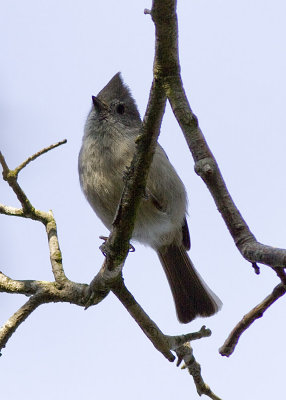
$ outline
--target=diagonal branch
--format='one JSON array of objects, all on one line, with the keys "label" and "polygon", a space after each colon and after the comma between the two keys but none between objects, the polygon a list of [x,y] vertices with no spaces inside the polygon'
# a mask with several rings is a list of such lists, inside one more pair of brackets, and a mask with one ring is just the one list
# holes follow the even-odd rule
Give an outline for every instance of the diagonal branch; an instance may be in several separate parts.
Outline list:
[{"label": "diagonal branch", "polygon": [[[158,57],[160,64],[157,70],[164,87],[168,99],[170,103],[174,114],[182,130],[195,162],[195,171],[203,180],[208,188],[225,223],[238,249],[244,258],[249,261],[254,268],[255,272],[258,273],[259,269],[256,263],[261,263],[269,266],[273,268],[284,283],[286,279],[281,275],[285,275],[284,271],[279,276],[278,269],[286,268],[286,250],[262,244],[258,242],[240,213],[233,200],[227,188],[216,161],[209,147],[199,126],[198,120],[192,111],[185,93],[180,73],[180,68],[178,46],[178,27],[176,11],[176,0],[153,0],[153,6],[150,13],[155,24],[157,41],[160,45],[155,50],[161,53]],[[279,289],[279,297],[286,293]],[[267,307],[268,307],[276,300],[272,300]],[[277,289],[273,290],[277,295]],[[273,293],[269,298],[272,299]]]},{"label": "diagonal branch", "polygon": [[131,164],[126,173],[125,180],[125,184],[116,216],[113,223],[113,229],[107,241],[104,245],[104,252],[106,255],[108,269],[111,269],[123,264],[129,250],[129,243],[134,227],[137,211],[141,200],[144,196],[147,178],[160,130],[162,119],[165,109],[166,100],[165,93],[160,82],[159,83],[154,77],[151,89],[147,109],[144,117],[140,134],[136,142],[136,150]]},{"label": "diagonal branch", "polygon": [[[101,270],[101,276],[105,275],[104,269],[112,270],[116,269],[118,278],[120,277],[124,262],[128,254],[130,246],[129,242],[131,238],[134,227],[137,212],[141,200],[144,196],[146,183],[155,148],[159,134],[162,120],[165,109],[166,99],[165,93],[161,81],[157,79],[156,75],[157,63],[157,54],[156,52],[154,64],[154,77],[145,114],[139,136],[136,141],[136,150],[130,166],[126,172],[124,188],[115,218],[113,224],[113,228],[109,237],[102,247],[106,259]],[[93,299],[97,296],[98,288],[100,285],[99,274],[90,283],[89,298],[85,307],[88,307],[93,304]]]},{"label": "diagonal branch", "polygon": [[[101,270],[102,276],[106,274],[106,269],[113,271],[118,268],[117,275],[113,276],[112,291],[126,308],[155,347],[170,361],[174,361],[175,357],[170,350],[182,347],[183,344],[192,338],[196,339],[210,335],[210,331],[204,329],[196,334],[183,335],[175,337],[165,336],[158,327],[143,310],[125,286],[122,276],[122,268],[129,249],[129,241],[131,237],[139,204],[144,194],[146,182],[160,128],[165,107],[166,99],[164,83],[166,78],[162,72],[162,55],[164,56],[162,45],[162,37],[156,33],[155,54],[153,72],[154,76],[146,112],[144,117],[140,136],[137,141],[137,148],[130,167],[127,172],[125,186],[113,225],[113,229],[103,248],[106,260]],[[197,370],[194,379],[200,382],[197,386],[201,394],[207,394],[210,398],[218,399],[204,383],[200,374]],[[90,286],[90,296],[86,306],[93,304],[93,297],[102,282],[97,274]],[[163,35],[168,36],[173,27],[166,23]],[[174,2],[171,6],[171,12],[175,12]],[[154,1],[151,13],[152,17],[156,1]],[[165,16],[164,11],[159,10],[161,16]],[[164,7],[164,1],[160,1],[160,6]],[[170,52],[174,50],[171,45]],[[176,66],[171,63],[171,68]]]},{"label": "diagonal branch", "polygon": [[22,163],[14,170],[15,174],[18,174],[24,168],[32,161],[33,161],[40,156],[49,151],[63,144],[65,144],[67,143],[67,139],[63,139],[65,140],[60,141],[45,148],[44,148],[38,152],[31,156],[26,160]]},{"label": "diagonal branch", "polygon": [[218,209],[221,214],[236,245],[243,257],[252,263],[256,262],[275,267],[286,267],[286,250],[264,245],[258,242],[246,223],[232,199],[221,174],[220,170],[199,126],[197,118],[192,111],[185,93],[180,73],[180,69],[178,47],[178,26],[176,12],[176,0],[154,0],[151,14],[156,27],[156,34],[158,37],[160,56],[160,75],[164,81],[164,87],[169,101],[175,116],[183,132],[189,148],[193,156],[195,163],[195,171],[203,179],[212,195]]},{"label": "diagonal branch", "polygon": [[150,318],[144,311],[136,301],[132,294],[127,289],[122,279],[116,281],[112,287],[112,291],[126,308],[129,313],[135,320],[157,350],[161,352],[171,363],[175,358],[171,350],[175,350],[178,357],[177,367],[183,359],[185,364],[185,366],[193,377],[199,395],[204,394],[214,400],[220,400],[220,398],[216,396],[202,378],[200,365],[196,361],[191,347],[189,342],[195,340],[210,336],[211,335],[211,331],[203,326],[199,332],[191,333],[175,336],[170,336],[164,335],[157,325]]},{"label": "diagonal branch", "polygon": [[284,284],[280,284],[275,287],[270,295],[269,295],[260,303],[245,315],[241,321],[236,325],[226,340],[223,345],[219,350],[221,355],[229,357],[233,353],[238,342],[241,336],[249,327],[254,321],[262,317],[265,311],[277,300],[286,293],[286,289]]},{"label": "diagonal branch", "polygon": [[96,303],[98,292],[102,291],[101,285],[105,285],[103,280],[107,273],[106,269],[114,272],[112,280],[120,279],[122,269],[130,248],[129,240],[131,238],[134,227],[136,215],[141,200],[144,196],[148,173],[152,160],[159,133],[166,102],[165,93],[160,83],[154,77],[148,103],[140,134],[136,142],[136,150],[131,165],[128,169],[125,179],[125,184],[116,215],[113,224],[113,228],[107,241],[101,246],[106,259],[100,271],[91,282],[89,292],[86,308]]},{"label": "diagonal branch", "polygon": [[180,347],[176,351],[178,358],[178,360],[177,367],[183,359],[185,364],[183,365],[182,369],[187,369],[190,375],[192,375],[194,382],[196,386],[197,392],[200,396],[203,394],[214,400],[222,400],[218,396],[214,394],[210,388],[204,381],[201,374],[201,366],[196,360],[193,354],[193,350],[190,343],[186,343]]},{"label": "diagonal branch", "polygon": [[34,295],[21,307],[14,313],[0,329],[0,349],[5,347],[7,342],[22,322],[24,322],[27,317],[40,305],[47,302],[44,295],[40,291],[40,293]]},{"label": "diagonal branch", "polygon": [[132,294],[128,290],[125,285],[123,279],[118,279],[112,287],[112,291],[120,301],[135,320],[157,350],[161,352],[169,361],[173,362],[175,359],[174,355],[171,352],[171,341],[166,337],[155,323],[146,313],[136,301]]}]

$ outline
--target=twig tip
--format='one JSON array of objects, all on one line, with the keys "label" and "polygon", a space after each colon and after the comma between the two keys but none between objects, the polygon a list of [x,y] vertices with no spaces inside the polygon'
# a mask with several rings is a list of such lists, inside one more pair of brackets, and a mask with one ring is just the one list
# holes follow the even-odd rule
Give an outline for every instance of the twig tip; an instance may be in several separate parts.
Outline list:
[{"label": "twig tip", "polygon": [[259,275],[260,273],[260,269],[258,265],[254,262],[253,261],[252,266],[254,269],[255,274]]}]

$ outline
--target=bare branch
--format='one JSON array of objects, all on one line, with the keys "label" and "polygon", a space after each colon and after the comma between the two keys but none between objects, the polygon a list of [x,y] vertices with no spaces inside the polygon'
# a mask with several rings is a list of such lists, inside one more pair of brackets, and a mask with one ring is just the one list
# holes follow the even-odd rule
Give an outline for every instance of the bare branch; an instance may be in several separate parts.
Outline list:
[{"label": "bare branch", "polygon": [[93,299],[98,297],[98,292],[97,288],[101,286],[100,279],[106,274],[102,272],[106,267],[109,270],[117,269],[118,278],[130,248],[129,240],[131,238],[134,227],[136,215],[141,200],[144,196],[147,177],[152,160],[159,133],[163,115],[165,110],[166,98],[163,88],[160,82],[154,77],[150,93],[147,109],[144,117],[140,134],[136,142],[136,150],[131,164],[126,173],[125,180],[125,184],[117,212],[113,224],[113,229],[108,239],[102,247],[106,260],[101,270],[101,276],[98,274],[93,280],[90,287],[90,297],[87,302],[86,306],[88,307],[93,304]]},{"label": "bare branch", "polygon": [[10,216],[16,216],[26,218],[26,216],[23,211],[23,209],[20,209],[8,206],[1,204],[0,205],[0,214],[2,214]]},{"label": "bare branch", "polygon": [[43,154],[57,147],[66,143],[67,143],[67,139],[63,139],[65,140],[60,141],[55,144],[53,144],[43,149],[31,156],[17,167],[14,171],[17,176],[19,172],[29,164],[29,163],[37,158]]},{"label": "bare branch", "polygon": [[[169,361],[174,361],[175,357],[171,352],[172,348],[180,349],[185,342],[210,335],[210,331],[203,328],[200,332],[172,337],[164,335],[158,327],[149,317],[135,300],[124,284],[122,276],[122,267],[129,250],[129,241],[131,237],[135,221],[137,209],[144,194],[147,177],[159,133],[166,102],[166,96],[160,71],[161,64],[160,37],[156,35],[156,51],[154,65],[154,77],[147,108],[143,122],[140,136],[137,141],[137,149],[131,165],[126,174],[126,182],[123,193],[113,225],[113,230],[105,246],[106,260],[100,272],[94,279],[89,289],[93,289],[93,304],[101,300],[108,294],[110,287],[113,292],[124,305],[153,344]],[[56,282],[24,281],[14,281],[0,272],[0,291],[23,293],[32,296],[6,323],[0,331],[0,348],[4,347],[11,336],[22,322],[41,304],[51,302],[65,301],[82,306],[86,301],[88,291],[85,285],[73,283],[66,278],[62,264],[62,257],[58,241],[56,223],[51,212],[46,213],[36,210],[32,205],[17,181],[18,173],[39,156],[65,142],[65,141],[44,149],[30,157],[13,171],[9,169],[4,157],[0,154],[0,161],[3,167],[3,175],[17,196],[22,206],[22,210],[8,208],[4,205],[1,210],[7,215],[16,215],[40,221],[45,225],[48,237],[52,269]],[[201,377],[198,379],[194,373],[193,375],[200,393],[210,394]],[[187,365],[188,359],[187,354],[184,352],[184,359]],[[194,357],[189,364],[187,368],[194,364]]]},{"label": "bare branch", "polygon": [[40,293],[45,293],[46,299],[48,299],[47,303],[48,302],[67,302],[81,306],[84,306],[85,304],[88,288],[87,284],[78,283],[67,280],[64,286],[59,285],[57,282],[42,281],[34,280],[14,280],[7,276],[2,272],[0,272],[0,292],[23,294],[29,296]]},{"label": "bare branch", "polygon": [[[66,301],[80,305],[86,304],[87,299],[89,299],[87,305],[96,304],[106,297],[111,289],[125,306],[147,336],[158,350],[170,361],[174,361],[175,357],[170,350],[179,346],[189,340],[193,340],[196,338],[208,336],[211,332],[207,330],[194,334],[182,335],[174,337],[164,335],[153,321],[147,315],[124,285],[122,274],[123,263],[115,268],[108,268],[108,259],[106,259],[101,269],[92,282],[88,289],[86,285],[78,284],[72,282],[68,280],[64,273],[61,253],[58,241],[56,224],[52,212],[45,213],[34,209],[31,204],[30,210],[19,209],[3,206],[1,211],[8,215],[14,215],[39,220],[44,223],[47,231],[51,263],[53,272],[56,282],[46,282],[29,280],[23,281],[19,281],[13,280],[0,272],[0,291],[10,293],[21,293],[32,297],[16,314],[9,319],[0,332],[2,332],[2,339],[0,338],[0,348],[6,345],[8,339],[14,333],[16,329],[38,305],[47,302],[51,302]],[[3,157],[4,163],[2,164],[8,177],[11,171],[10,171]],[[18,185],[17,190],[23,191],[17,182],[17,174],[13,179],[13,186]],[[139,142],[146,143],[140,138]],[[151,116],[153,111],[151,106]],[[144,153],[144,148],[140,150]],[[160,123],[158,122],[158,130]],[[119,225],[121,224],[119,217]]]},{"label": "bare branch", "polygon": [[86,299],[88,285],[74,282],[66,280],[64,284],[60,285],[56,282],[51,282],[31,280],[13,280],[0,272],[0,292],[23,294],[31,297],[27,303],[23,306],[11,317],[9,319],[0,330],[0,350],[4,348],[8,340],[19,326],[40,304],[55,302],[66,302],[84,307]]},{"label": "bare branch", "polygon": [[[22,205],[22,210],[0,205],[0,213],[34,219],[44,223],[48,236],[51,261],[55,282],[25,281],[14,281],[0,272],[0,291],[23,293],[32,296],[7,322],[0,332],[0,347],[4,345],[16,329],[40,304],[55,301],[67,301],[83,306],[89,297],[89,305],[98,303],[112,290],[157,349],[170,361],[174,361],[174,356],[171,351],[175,349],[179,359],[183,359],[196,384],[198,393],[207,395],[213,399],[219,399],[203,381],[198,364],[195,359],[191,348],[186,342],[211,335],[210,331],[204,328],[196,333],[172,337],[164,335],[139,305],[123,283],[122,268],[129,249],[129,241],[131,237],[138,207],[143,196],[147,177],[159,132],[167,96],[194,158],[196,171],[206,183],[229,230],[241,254],[252,263],[256,272],[258,272],[257,262],[274,267],[285,285],[285,273],[280,273],[277,268],[286,267],[286,251],[261,244],[257,242],[230,196],[216,162],[199,127],[197,118],[192,112],[185,94],[180,75],[177,34],[176,0],[153,0],[152,11],[145,10],[145,14],[151,14],[156,28],[156,50],[154,64],[154,77],[148,105],[142,126],[141,134],[137,142],[137,150],[131,165],[126,174],[126,184],[113,226],[113,230],[105,245],[106,259],[100,271],[93,280],[87,292],[87,285],[74,283],[68,280],[63,270],[62,257],[58,241],[56,223],[52,214],[35,210],[17,181],[18,173],[31,162],[44,153],[67,141],[63,141],[44,149],[30,157],[14,170],[10,170],[4,158],[0,152],[0,159],[3,169],[3,176],[12,188]],[[255,319],[259,318],[270,305],[285,293],[285,287],[281,284],[259,305],[259,309],[247,314],[233,336],[237,343],[240,335]]]},{"label": "bare branch", "polygon": [[26,280],[14,280],[5,275],[4,273],[0,272],[0,292],[12,293],[23,294],[29,296],[36,293],[39,290],[40,286],[40,281]]},{"label": "bare branch", "polygon": [[[175,0],[153,0],[153,5],[151,13],[155,26],[158,46],[155,51],[161,54],[158,55],[157,78],[162,80],[165,91],[175,116],[182,130],[195,162],[195,172],[203,179],[215,202],[238,249],[244,258],[250,262],[256,273],[260,272],[257,263],[261,263],[272,267],[278,275],[277,270],[286,267],[286,250],[262,244],[258,242],[246,223],[232,199],[224,181],[216,161],[209,147],[199,126],[197,118],[192,111],[185,93],[180,73],[180,68],[178,48],[178,30]],[[273,292],[267,299],[267,308],[279,297],[283,294],[281,288],[275,288]],[[258,314],[249,312],[246,324],[238,324],[244,330],[256,319]],[[286,278],[282,277],[281,281],[285,284]]]},{"label": "bare branch", "polygon": [[[43,154],[67,142],[66,138],[65,140],[59,142],[43,149],[31,156],[25,161],[16,168],[14,170],[10,170],[4,157],[0,151],[0,162],[2,166],[3,170],[3,179],[7,181],[10,186],[13,190],[21,204],[25,215],[22,216],[27,217],[44,222],[45,218],[41,212],[35,212],[34,208],[28,199],[26,195],[17,182],[17,178],[20,171],[30,162],[34,160]],[[17,214],[21,217],[22,215]]]},{"label": "bare branch", "polygon": [[[46,227],[48,238],[52,268],[56,282],[26,281],[15,281],[0,272],[0,291],[4,291],[10,293],[21,293],[27,295],[33,294],[34,299],[40,298],[42,302],[48,302],[67,301],[81,305],[85,304],[88,297],[90,302],[90,291],[92,291],[92,304],[95,304],[102,300],[110,291],[110,287],[114,288],[115,294],[117,289],[123,282],[121,272],[123,264],[111,269],[108,268],[108,260],[105,261],[102,268],[92,282],[88,291],[86,285],[76,284],[68,280],[65,275],[62,264],[62,258],[58,242],[56,224],[52,212],[46,213],[35,210],[32,206],[30,202],[26,199],[31,206],[27,209],[14,209],[10,207],[3,206],[2,211],[8,215],[15,215],[40,220]],[[31,305],[37,304],[31,300],[24,307],[25,311],[24,315],[21,308],[16,314],[19,318],[11,317],[15,323],[11,325],[10,322],[2,328],[2,345],[5,345],[8,339],[19,325],[29,314],[28,310],[32,310]],[[4,157],[2,157],[3,163],[2,163],[8,182],[12,182],[11,186],[19,192],[24,193],[17,181],[17,174],[12,174],[5,161]],[[146,326],[146,321],[151,321],[147,315],[134,300],[135,308],[140,310],[139,314],[140,318],[139,324],[148,336],[152,337]],[[171,360],[175,360],[173,355],[168,349],[163,348],[164,355]],[[165,342],[165,348],[168,344],[168,341],[164,339],[163,333],[160,340]],[[139,147],[144,140],[139,139]],[[153,322],[153,328],[159,330]],[[125,291],[125,299],[127,293],[132,297],[130,293]],[[124,214],[125,205],[122,209],[123,216]],[[141,320],[143,315],[145,315],[145,319]]]},{"label": "bare branch", "polygon": [[197,391],[200,396],[203,394],[214,400],[222,400],[213,393],[208,385],[204,381],[201,374],[201,366],[196,360],[193,354],[193,350],[189,342],[176,349],[176,351],[178,358],[178,360],[177,367],[183,359],[185,364],[183,365],[182,369],[188,369],[188,371],[193,378]]},{"label": "bare branch", "polygon": [[160,38],[160,49],[161,54],[159,71],[164,81],[164,86],[169,101],[175,116],[183,132],[189,148],[193,156],[195,163],[195,171],[203,179],[212,195],[219,211],[223,218],[234,240],[237,247],[245,259],[252,263],[260,263],[271,266],[278,267],[286,267],[286,250],[264,245],[258,242],[238,210],[228,191],[215,159],[207,143],[199,126],[197,118],[192,111],[184,90],[180,74],[180,70],[177,37],[177,18],[175,10],[175,0],[170,0],[166,1],[157,0],[153,1],[152,17],[156,26],[156,33]]},{"label": "bare branch", "polygon": [[192,341],[211,336],[211,330],[206,328],[205,326],[202,326],[200,330],[200,331],[193,333],[189,333],[181,335],[173,336],[165,336],[168,341],[170,348],[170,349],[175,350],[179,348],[181,346],[190,341]]},{"label": "bare branch", "polygon": [[9,173],[9,169],[5,159],[3,155],[0,150],[0,162],[2,166],[3,172],[3,176],[4,180],[6,180],[5,178],[8,174]]},{"label": "bare branch", "polygon": [[278,299],[286,293],[286,287],[282,284],[278,284],[274,289],[270,295],[265,298],[262,302],[255,307],[248,313],[244,316],[242,320],[237,324],[228,337],[223,345],[219,350],[219,353],[223,356],[229,357],[234,351],[237,344],[241,336],[255,320],[261,318],[266,310]]},{"label": "bare branch", "polygon": [[136,144],[136,150],[131,164],[126,173],[125,180],[125,184],[116,216],[113,223],[113,229],[107,241],[104,245],[104,252],[107,258],[108,268],[111,269],[122,264],[127,256],[130,247],[129,243],[133,230],[137,211],[141,200],[144,196],[147,177],[152,160],[160,129],[162,119],[165,108],[166,99],[164,91],[161,84],[154,78],[151,89],[147,109],[144,117],[140,135],[137,139]]},{"label": "bare branch", "polygon": [[3,179],[7,181],[9,185],[13,190],[21,204],[25,215],[30,217],[34,216],[34,210],[32,205],[23,191],[17,182],[17,173],[15,173],[15,171],[10,170],[4,157],[2,153],[0,151],[0,162],[2,166],[3,170]]},{"label": "bare branch", "polygon": [[135,320],[143,331],[153,344],[155,348],[163,354],[169,361],[173,362],[175,359],[174,355],[170,352],[170,345],[167,338],[155,323],[145,312],[137,302],[133,296],[128,290],[125,285],[123,279],[118,279],[114,284],[111,289],[112,291],[120,301]]},{"label": "bare branch", "polygon": [[50,253],[50,258],[52,266],[52,270],[56,281],[59,283],[67,279],[64,272],[62,262],[62,257],[58,241],[56,224],[55,220],[51,211],[47,213],[37,210],[33,208],[33,213],[32,215],[22,209],[18,209],[13,207],[10,207],[0,204],[0,214],[3,214],[11,216],[16,216],[26,218],[28,218],[42,222],[45,225],[48,238],[49,249]]},{"label": "bare branch", "polygon": [[62,256],[59,245],[55,220],[51,211],[47,213],[42,211],[36,210],[28,199],[20,185],[17,183],[18,174],[30,161],[34,160],[41,155],[53,149],[66,142],[66,139],[41,150],[22,163],[13,171],[9,169],[4,156],[0,152],[0,160],[3,170],[3,178],[8,182],[10,186],[16,194],[23,207],[22,209],[18,209],[1,205],[0,206],[0,213],[28,218],[42,222],[45,225],[48,238],[50,257],[53,273],[56,281],[60,284],[67,280],[64,271],[62,263]]},{"label": "bare branch", "polygon": [[64,270],[62,260],[62,254],[59,245],[56,222],[51,211],[49,213],[49,217],[46,221],[46,230],[48,238],[50,257],[52,269],[56,282],[60,284],[64,284],[67,280]]},{"label": "bare branch", "polygon": [[47,302],[42,292],[34,295],[18,310],[14,313],[0,329],[0,350],[4,348],[7,342],[12,335],[16,330],[21,323],[24,322],[27,317],[40,305]]}]

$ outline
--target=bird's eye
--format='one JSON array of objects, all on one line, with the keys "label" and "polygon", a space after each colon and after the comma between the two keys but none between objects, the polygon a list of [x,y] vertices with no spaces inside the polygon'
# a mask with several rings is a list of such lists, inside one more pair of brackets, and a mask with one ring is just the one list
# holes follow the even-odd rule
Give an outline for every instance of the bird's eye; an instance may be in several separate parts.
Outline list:
[{"label": "bird's eye", "polygon": [[118,104],[120,105],[117,105],[116,109],[117,113],[122,115],[123,113],[124,115],[125,110],[125,106],[122,104]]}]

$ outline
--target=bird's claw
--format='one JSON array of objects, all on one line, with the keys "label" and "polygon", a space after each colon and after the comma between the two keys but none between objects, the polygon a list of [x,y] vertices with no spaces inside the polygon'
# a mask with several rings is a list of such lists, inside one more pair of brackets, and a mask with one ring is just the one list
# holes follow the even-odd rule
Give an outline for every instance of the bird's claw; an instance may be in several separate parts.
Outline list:
[{"label": "bird's claw", "polygon": [[[104,256],[106,256],[106,252],[105,245],[108,239],[108,237],[106,236],[100,236],[98,237],[104,241],[100,246],[99,249],[100,249]],[[129,244],[129,252],[135,252],[135,247],[131,244]]]}]

